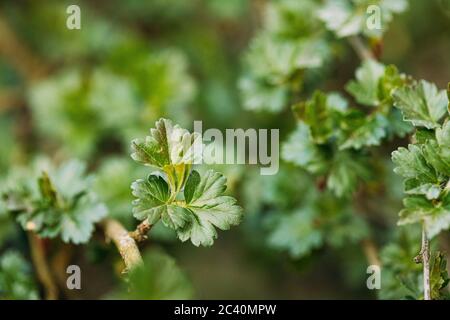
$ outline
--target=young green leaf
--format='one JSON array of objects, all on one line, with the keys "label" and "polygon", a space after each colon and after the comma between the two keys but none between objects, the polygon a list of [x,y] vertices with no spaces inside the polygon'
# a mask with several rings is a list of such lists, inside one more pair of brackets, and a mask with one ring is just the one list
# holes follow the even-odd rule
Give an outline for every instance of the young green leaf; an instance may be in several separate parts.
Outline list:
[{"label": "young green leaf", "polygon": [[364,179],[368,177],[369,173],[362,158],[356,157],[352,154],[348,152],[338,152],[331,162],[330,169],[327,181],[327,187],[335,193],[339,197],[341,197],[352,193],[356,188],[360,178]]},{"label": "young green leaf", "polygon": [[289,92],[288,88],[286,86],[270,84],[251,76],[246,76],[239,81],[239,86],[242,96],[243,104],[245,109],[253,111],[262,110],[266,110],[270,112],[280,112],[286,105],[288,100]]},{"label": "young green leaf", "polygon": [[446,176],[450,176],[450,158],[445,157],[445,148],[448,146],[443,146],[444,150],[440,146],[435,139],[430,139],[423,145],[422,149],[423,155],[428,164],[432,166],[438,172]]},{"label": "young green leaf", "polygon": [[241,222],[242,216],[242,208],[236,205],[236,201],[233,197],[223,195],[226,188],[226,178],[221,174],[211,170],[207,171],[201,179],[198,178],[198,173],[194,170],[189,177],[186,184],[187,190],[185,189],[186,208],[190,213],[190,221],[182,228],[177,231],[178,237],[183,241],[190,239],[193,244],[197,246],[202,245],[207,246],[212,245],[214,240],[217,236],[216,227],[222,230],[227,230],[232,226],[237,225]]},{"label": "young green leaf", "polygon": [[57,168],[53,167],[48,161],[38,161],[36,165],[37,174],[30,173],[28,179],[14,189],[3,191],[2,198],[9,213],[15,216],[24,229],[36,232],[41,236],[52,238],[60,236],[64,242],[71,242],[76,244],[83,243],[88,241],[94,229],[94,225],[107,215],[107,207],[98,200],[96,194],[91,191],[92,179],[85,176],[85,165],[78,161],[74,160],[63,164]]},{"label": "young green leaf", "polygon": [[400,225],[422,222],[424,226],[428,236],[430,239],[438,235],[441,231],[446,230],[450,227],[450,197],[448,193],[439,201],[434,200],[433,202],[428,200],[422,196],[410,196],[404,199],[404,204],[405,208],[399,213],[400,219],[398,223]]},{"label": "young green leaf", "polygon": [[326,25],[328,29],[335,32],[337,36],[341,38],[359,34],[363,34],[369,37],[380,37],[386,28],[368,28],[367,25],[368,18],[367,9],[369,5],[376,5],[379,10],[380,18],[380,23],[387,24],[391,21],[394,13],[400,13],[406,10],[408,6],[407,0],[383,1],[384,0],[369,1],[347,0],[327,0],[318,13],[320,18]]},{"label": "young green leaf", "polygon": [[132,148],[133,152],[131,156],[134,160],[148,166],[153,166],[162,169],[166,166],[170,165],[185,164],[191,164],[199,162],[201,154],[199,149],[195,149],[201,147],[201,136],[197,133],[190,134],[187,130],[182,128],[177,125],[173,125],[172,121],[165,119],[161,119],[156,122],[156,128],[150,129],[150,135],[144,139],[136,139],[132,141]]},{"label": "young green leaf", "polygon": [[382,139],[386,137],[386,127],[388,127],[387,121],[385,117],[379,114],[375,114],[374,116],[361,116],[360,119],[354,119],[354,121],[350,121],[355,125],[349,130],[344,130],[344,139],[343,143],[339,146],[340,150],[343,150],[351,148],[356,149],[360,149],[366,146],[373,146],[381,144]]},{"label": "young green leaf", "polygon": [[298,258],[307,255],[316,248],[321,246],[324,240],[323,235],[314,225],[315,212],[309,208],[304,208],[306,209],[296,211],[291,214],[283,216],[277,219],[275,227],[268,240],[270,245],[275,248],[288,250],[291,256]]},{"label": "young green leaf", "polygon": [[427,182],[437,182],[436,174],[432,167],[429,166],[426,161],[420,148],[416,145],[410,144],[407,149],[402,147],[392,153],[392,160],[397,166],[394,170],[394,172],[406,178],[416,178],[422,181]]},{"label": "young green leaf", "polygon": [[434,299],[440,299],[442,295],[441,294],[441,290],[445,288],[448,284],[450,280],[448,274],[446,267],[447,263],[447,260],[444,254],[440,252],[436,252],[432,258],[430,274],[431,298]]},{"label": "young green leaf", "polygon": [[394,100],[394,105],[402,111],[405,121],[410,121],[415,126],[422,126],[431,129],[440,127],[440,121],[446,112],[448,101],[447,96],[444,90],[438,90],[435,85],[424,80],[421,80],[420,82],[413,85],[397,89],[393,94]]},{"label": "young green leaf", "polygon": [[349,82],[346,87],[347,91],[355,97],[356,101],[364,105],[373,106],[377,106],[380,102],[378,95],[378,88],[379,82],[385,71],[385,66],[374,60],[365,60],[362,64],[356,71],[356,79]]},{"label": "young green leaf", "polygon": [[326,159],[319,149],[311,140],[310,128],[304,122],[299,122],[296,129],[289,137],[282,147],[282,156],[285,161],[293,163],[308,170],[309,172],[316,173],[323,171],[326,166]]},{"label": "young green leaf", "polygon": [[320,91],[316,91],[311,99],[293,106],[293,110],[297,118],[301,120],[309,126],[311,134],[311,136],[315,143],[320,144],[326,143],[331,136],[335,133],[334,131],[338,116],[346,106],[346,101],[340,96],[336,94],[328,95]]},{"label": "young green leaf", "polygon": [[167,175],[169,184],[174,187],[177,192],[181,189],[189,173],[192,164],[200,162],[203,148],[201,137],[198,133],[190,133],[185,129],[173,124],[170,120],[165,119],[161,119],[156,122],[156,128],[150,129],[150,135],[143,139],[136,139],[132,141],[132,152],[131,157],[136,161],[145,165],[155,167],[164,171]]},{"label": "young green leaf", "polygon": [[133,141],[133,159],[146,165],[155,166],[164,172],[164,178],[160,175],[150,175],[147,180],[137,180],[132,185],[133,195],[137,198],[133,202],[133,212],[135,217],[140,220],[146,219],[153,225],[161,219],[164,225],[175,230],[180,240],[185,241],[189,239],[196,246],[202,245],[207,246],[212,245],[217,235],[215,227],[224,230],[240,223],[242,216],[242,209],[236,204],[236,200],[232,197],[223,195],[226,188],[226,179],[222,174],[209,170],[202,178],[196,170],[191,171],[191,167],[200,155],[202,144],[200,135],[192,134],[167,120],[161,118],[156,125],[156,129],[151,129],[151,135],[144,141],[137,140]]},{"label": "young green leaf", "polygon": [[438,199],[441,192],[441,188],[439,184],[435,184],[429,183],[422,184],[419,179],[412,178],[410,179],[405,180],[405,192],[406,194],[417,195],[423,195],[429,200]]},{"label": "young green leaf", "polygon": [[135,217],[140,220],[147,219],[149,223],[153,225],[161,219],[165,225],[175,230],[184,226],[189,219],[188,212],[184,209],[171,204],[169,200],[171,194],[167,183],[161,176],[151,175],[145,180],[139,179],[132,184],[132,193],[137,199],[133,201],[133,213]]}]

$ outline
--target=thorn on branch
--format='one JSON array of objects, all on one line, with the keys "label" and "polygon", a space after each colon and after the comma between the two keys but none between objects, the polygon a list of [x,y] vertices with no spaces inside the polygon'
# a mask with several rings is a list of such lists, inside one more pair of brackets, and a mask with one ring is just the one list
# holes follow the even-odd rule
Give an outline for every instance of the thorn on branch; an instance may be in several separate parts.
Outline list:
[{"label": "thorn on branch", "polygon": [[415,257],[414,260],[417,263],[423,263],[423,278],[424,296],[424,300],[431,300],[431,293],[430,270],[430,245],[428,237],[424,226],[422,226],[422,243],[421,250],[418,256]]},{"label": "thorn on branch", "polygon": [[134,239],[137,243],[142,242],[148,239],[147,233],[149,232],[152,227],[152,225],[147,221],[149,220],[145,220],[137,226],[136,230],[129,232],[130,237]]}]

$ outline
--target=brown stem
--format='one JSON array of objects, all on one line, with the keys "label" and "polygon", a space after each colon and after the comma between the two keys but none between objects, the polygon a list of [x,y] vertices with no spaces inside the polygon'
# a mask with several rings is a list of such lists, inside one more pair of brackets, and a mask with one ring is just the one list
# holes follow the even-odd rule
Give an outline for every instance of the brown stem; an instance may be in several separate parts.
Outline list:
[{"label": "brown stem", "polygon": [[46,260],[45,253],[43,246],[42,241],[38,236],[31,232],[28,232],[28,238],[30,246],[32,260],[38,277],[44,288],[45,292],[45,298],[48,300],[56,300],[58,297],[58,290],[53,278]]},{"label": "brown stem", "polygon": [[147,233],[149,232],[152,227],[152,225],[147,221],[149,220],[145,220],[139,224],[135,230],[129,233],[129,234],[137,243],[145,241],[148,237],[147,238]]},{"label": "brown stem", "polygon": [[44,65],[38,58],[34,56],[28,48],[21,43],[16,34],[2,15],[0,15],[0,54],[6,57],[22,76],[28,81],[33,81],[41,77],[47,73],[46,67]]},{"label": "brown stem", "polygon": [[73,245],[63,243],[55,254],[51,261],[51,267],[53,271],[55,279],[57,282],[61,291],[64,293],[64,297],[73,300],[80,298],[78,290],[70,290],[67,286],[67,275],[66,271],[68,266],[69,265],[73,255],[74,247]]},{"label": "brown stem", "polygon": [[431,300],[431,295],[430,272],[430,247],[429,240],[426,233],[425,226],[423,226],[422,229],[422,245],[420,253],[421,257],[421,261],[423,265],[423,278],[424,296],[424,300]]},{"label": "brown stem", "polygon": [[374,265],[381,266],[381,262],[379,258],[378,249],[376,245],[372,239],[368,238],[365,239],[361,241],[362,248],[367,260],[370,265]]},{"label": "brown stem", "polygon": [[121,223],[113,219],[105,219],[102,223],[105,235],[107,240],[112,240],[116,246],[125,264],[127,272],[128,271],[139,265],[143,263],[142,258],[136,243],[134,239],[130,236],[128,231],[123,227]]},{"label": "brown stem", "polygon": [[375,57],[373,53],[364,44],[359,36],[352,36],[348,38],[348,40],[350,44],[353,48],[361,60],[375,59]]}]

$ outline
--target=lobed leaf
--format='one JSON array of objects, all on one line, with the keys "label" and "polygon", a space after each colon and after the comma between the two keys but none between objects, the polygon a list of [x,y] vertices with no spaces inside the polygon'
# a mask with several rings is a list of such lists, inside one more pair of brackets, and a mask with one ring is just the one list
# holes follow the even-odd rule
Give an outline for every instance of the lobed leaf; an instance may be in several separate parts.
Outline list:
[{"label": "lobed leaf", "polygon": [[415,126],[422,126],[429,129],[432,129],[440,127],[440,121],[446,112],[448,101],[446,94],[444,90],[439,91],[435,85],[426,81],[422,80],[413,86],[409,86],[397,89],[393,94],[394,100],[394,105],[401,110],[405,121],[410,121]]}]

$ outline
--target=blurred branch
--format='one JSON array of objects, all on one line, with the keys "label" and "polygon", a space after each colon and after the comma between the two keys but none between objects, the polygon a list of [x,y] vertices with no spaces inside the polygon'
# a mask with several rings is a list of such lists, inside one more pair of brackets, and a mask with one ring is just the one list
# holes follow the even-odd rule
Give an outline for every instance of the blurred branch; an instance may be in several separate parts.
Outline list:
[{"label": "blurred branch", "polygon": [[62,243],[62,247],[58,248],[58,250],[51,261],[51,266],[60,289],[64,292],[65,297],[71,299],[75,299],[79,298],[78,290],[72,290],[68,289],[67,284],[67,275],[66,270],[71,261],[74,249],[74,245]]},{"label": "blurred branch", "polygon": [[58,290],[53,278],[46,260],[45,253],[43,246],[42,240],[38,236],[31,232],[28,232],[28,238],[30,246],[32,260],[38,277],[44,288],[45,292],[45,298],[48,300],[56,300],[58,297]]},{"label": "blurred branch", "polygon": [[367,239],[362,240],[361,244],[365,255],[367,260],[370,265],[377,265],[381,267],[381,262],[379,258],[378,249],[376,245],[372,239],[369,238],[365,238]]},{"label": "blurred branch", "polygon": [[136,243],[134,239],[130,236],[128,231],[123,227],[121,223],[113,219],[106,219],[102,222],[102,226],[107,240],[112,240],[116,246],[126,266],[127,270],[130,270],[139,265],[143,263],[142,258]]},{"label": "blurred branch", "polygon": [[22,106],[24,102],[18,90],[14,90],[13,89],[9,90],[1,90],[0,93],[0,113],[8,110],[14,108]]},{"label": "blurred branch", "polygon": [[14,31],[10,26],[4,17],[0,14],[0,54],[4,56],[17,70],[23,77],[27,81],[33,81],[41,77],[47,73],[45,65],[24,45],[21,42]]},{"label": "blurred branch", "polygon": [[348,40],[350,44],[361,60],[375,59],[375,57],[373,53],[367,47],[363,42],[359,36],[352,36],[348,38]]},{"label": "blurred branch", "polygon": [[129,233],[130,236],[137,242],[141,242],[146,240],[147,238],[147,234],[150,230],[152,227],[152,225],[147,221],[149,220],[145,220],[137,226],[136,230]]}]

